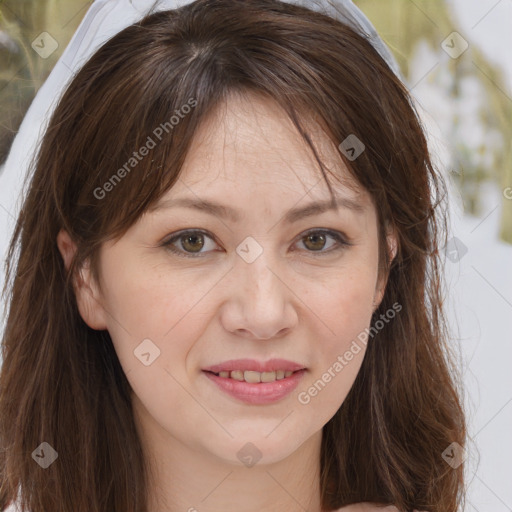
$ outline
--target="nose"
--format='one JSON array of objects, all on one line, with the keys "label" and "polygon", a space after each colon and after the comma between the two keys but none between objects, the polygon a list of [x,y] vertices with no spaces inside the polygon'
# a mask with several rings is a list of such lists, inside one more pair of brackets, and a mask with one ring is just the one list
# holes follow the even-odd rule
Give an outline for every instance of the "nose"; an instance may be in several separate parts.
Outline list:
[{"label": "nose", "polygon": [[294,302],[294,294],[281,268],[265,254],[271,251],[264,251],[254,262],[249,263],[238,257],[230,277],[230,282],[226,291],[230,294],[223,306],[221,318],[224,328],[230,332],[248,338],[265,340],[285,335],[295,327],[298,321],[298,317]]}]

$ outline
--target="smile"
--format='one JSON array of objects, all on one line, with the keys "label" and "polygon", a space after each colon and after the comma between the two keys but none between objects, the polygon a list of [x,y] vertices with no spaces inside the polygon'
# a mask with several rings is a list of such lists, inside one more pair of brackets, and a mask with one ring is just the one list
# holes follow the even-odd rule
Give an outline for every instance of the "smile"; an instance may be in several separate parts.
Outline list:
[{"label": "smile", "polygon": [[277,380],[281,380],[292,375],[295,372],[288,370],[282,370],[262,372],[247,370],[235,370],[233,371],[222,371],[218,373],[212,372],[219,376],[225,378],[230,378],[239,381],[244,381],[249,383],[272,382]]}]

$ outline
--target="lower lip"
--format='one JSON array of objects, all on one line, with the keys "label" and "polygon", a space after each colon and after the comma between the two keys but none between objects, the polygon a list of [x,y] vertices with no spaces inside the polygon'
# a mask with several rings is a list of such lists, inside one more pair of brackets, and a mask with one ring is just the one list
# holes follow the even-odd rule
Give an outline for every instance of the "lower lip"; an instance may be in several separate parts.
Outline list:
[{"label": "lower lip", "polygon": [[246,403],[256,405],[273,403],[282,399],[293,391],[298,385],[306,370],[303,369],[295,372],[288,377],[271,382],[263,383],[248,383],[244,381],[240,381],[230,378],[221,377],[206,371],[202,372],[219,387],[223,391],[237,399]]}]

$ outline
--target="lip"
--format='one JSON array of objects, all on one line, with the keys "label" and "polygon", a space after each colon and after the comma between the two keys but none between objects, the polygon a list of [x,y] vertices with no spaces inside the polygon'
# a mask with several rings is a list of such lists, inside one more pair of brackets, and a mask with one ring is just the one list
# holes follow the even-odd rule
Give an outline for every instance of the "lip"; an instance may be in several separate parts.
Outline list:
[{"label": "lip", "polygon": [[305,369],[305,366],[298,363],[283,359],[274,358],[264,362],[262,362],[252,359],[243,359],[231,360],[205,368],[202,370],[217,373],[223,371],[246,370],[250,371],[267,372],[280,370],[289,371],[294,371]]},{"label": "lip", "polygon": [[[238,400],[251,405],[261,405],[273,403],[282,399],[291,393],[298,385],[306,371],[305,369],[298,369],[290,376],[273,382],[261,383],[248,383],[244,381],[238,381],[234,379],[217,376],[210,370],[203,370],[203,374],[217,385],[219,389]],[[243,366],[244,370],[260,371]],[[230,371],[228,370],[217,370],[220,371]],[[222,364],[226,366],[227,362]]]}]

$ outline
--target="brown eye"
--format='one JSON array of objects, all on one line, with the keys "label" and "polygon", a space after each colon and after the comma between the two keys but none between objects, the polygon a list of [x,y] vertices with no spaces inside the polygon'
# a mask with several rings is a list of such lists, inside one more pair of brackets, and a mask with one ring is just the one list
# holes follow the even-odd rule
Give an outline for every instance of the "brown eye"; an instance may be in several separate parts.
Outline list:
[{"label": "brown eye", "polygon": [[[215,248],[215,243],[212,236],[202,231],[187,230],[177,234],[162,244],[165,247],[171,252],[180,256],[189,257],[203,257],[210,251],[202,249],[206,247],[208,249]],[[210,240],[211,247],[208,247],[208,240]]]},{"label": "brown eye", "polygon": [[193,234],[191,235],[184,235],[180,237],[181,243],[182,248],[187,251],[194,252],[199,252],[204,245],[204,237],[199,234]]},{"label": "brown eye", "polygon": [[[313,253],[318,253],[314,256],[319,256],[340,250],[352,245],[342,234],[334,231],[326,230],[317,230],[315,231],[311,231],[304,236],[300,240],[306,248],[306,252]],[[335,241],[329,244],[328,240],[330,238]]]},{"label": "brown eye", "polygon": [[304,237],[305,242],[304,242],[306,247],[314,251],[321,250],[323,249],[326,243],[326,236],[322,234],[311,234]]}]

